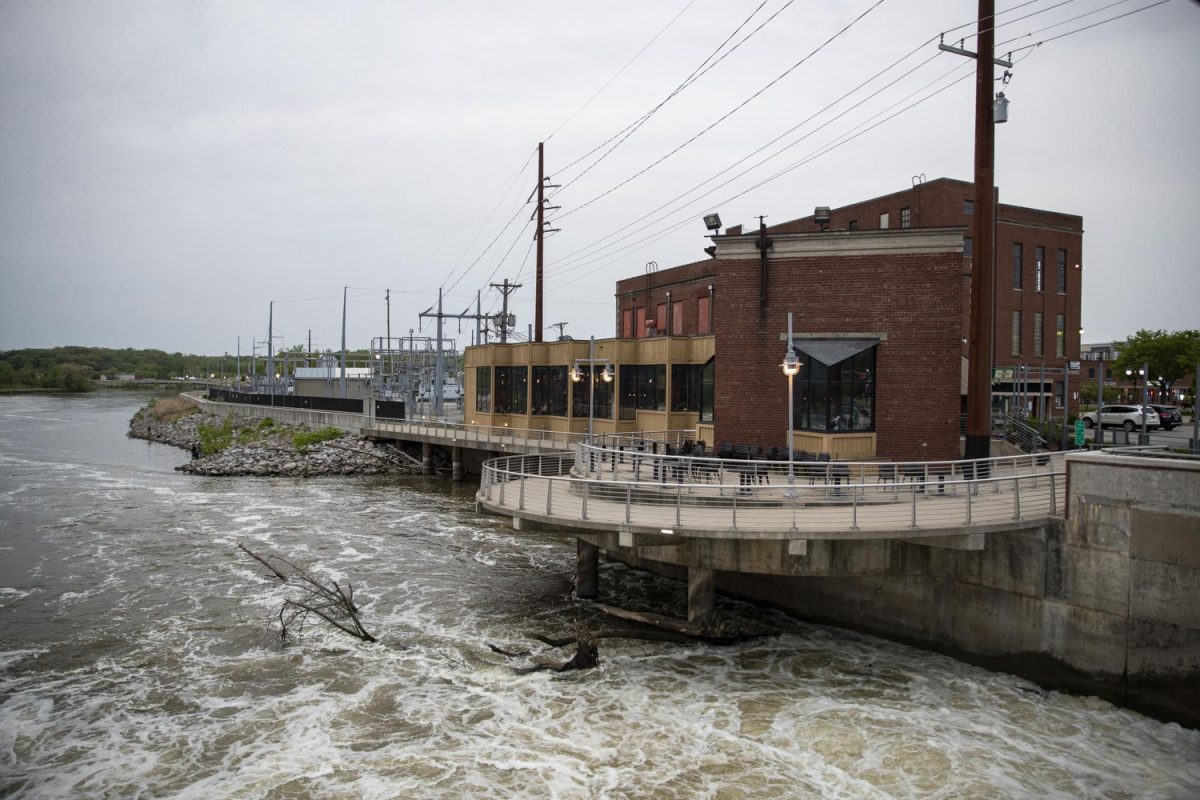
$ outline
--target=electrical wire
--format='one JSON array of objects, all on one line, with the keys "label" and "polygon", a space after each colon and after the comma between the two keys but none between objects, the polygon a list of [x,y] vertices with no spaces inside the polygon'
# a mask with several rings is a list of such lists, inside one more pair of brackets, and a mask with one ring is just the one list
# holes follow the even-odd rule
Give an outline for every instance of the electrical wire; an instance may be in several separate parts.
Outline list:
[{"label": "electrical wire", "polygon": [[672,99],[695,82],[756,34],[768,23],[774,19],[795,0],[789,0],[763,23],[736,45],[716,59],[717,54],[753,19],[769,0],[763,0],[746,19],[742,21],[716,49],[711,53],[665,98],[647,112],[602,143],[562,168],[559,173],[565,173],[580,162],[602,149],[615,140],[620,139],[612,147],[581,172],[563,183],[555,194],[562,191],[589,172],[622,144],[657,112]]},{"label": "electrical wire", "polygon": [[693,6],[696,0],[690,0],[687,4],[662,28],[627,62],[580,106],[546,137],[545,141],[549,141],[568,124],[605,90],[660,38],[676,21]]},{"label": "electrical wire", "polygon": [[574,207],[569,211],[558,216],[565,218],[587,207],[623,187],[665,161],[691,144],[745,107],[823,50],[887,0],[876,0],[873,4],[799,61],[742,101],[732,109],[676,147],[655,161],[596,196]]}]

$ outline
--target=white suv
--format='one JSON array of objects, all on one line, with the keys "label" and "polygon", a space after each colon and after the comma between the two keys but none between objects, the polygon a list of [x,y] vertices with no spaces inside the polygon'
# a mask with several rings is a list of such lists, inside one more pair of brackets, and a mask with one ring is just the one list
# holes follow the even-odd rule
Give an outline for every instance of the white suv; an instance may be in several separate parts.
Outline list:
[{"label": "white suv", "polygon": [[[1101,427],[1119,426],[1129,433],[1141,428],[1142,422],[1142,407],[1137,405],[1106,405],[1100,409]],[[1145,406],[1145,421],[1147,430],[1157,429],[1160,425],[1160,419],[1156,411],[1151,406]],[[1083,413],[1082,417],[1085,427],[1092,428],[1097,425],[1097,411]]]}]

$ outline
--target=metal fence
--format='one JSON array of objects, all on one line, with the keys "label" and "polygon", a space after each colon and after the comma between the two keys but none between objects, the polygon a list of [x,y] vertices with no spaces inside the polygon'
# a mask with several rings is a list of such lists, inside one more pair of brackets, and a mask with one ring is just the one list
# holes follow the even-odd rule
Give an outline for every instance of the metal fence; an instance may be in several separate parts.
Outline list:
[{"label": "metal fence", "polygon": [[550,519],[608,527],[623,526],[772,538],[811,532],[958,530],[970,526],[1041,520],[1061,513],[1064,496],[1065,475],[1063,457],[1045,454],[972,461],[884,463],[833,462],[802,472],[777,462],[671,456],[578,443],[572,452],[494,459],[485,464],[478,498],[490,507]]}]

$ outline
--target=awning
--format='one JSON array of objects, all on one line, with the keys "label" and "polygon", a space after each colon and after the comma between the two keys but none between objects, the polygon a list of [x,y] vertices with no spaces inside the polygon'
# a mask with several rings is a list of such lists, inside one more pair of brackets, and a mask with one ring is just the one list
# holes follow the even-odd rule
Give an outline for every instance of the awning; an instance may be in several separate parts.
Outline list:
[{"label": "awning", "polygon": [[879,339],[793,339],[795,349],[811,358],[828,366],[832,366],[845,360],[878,344]]}]

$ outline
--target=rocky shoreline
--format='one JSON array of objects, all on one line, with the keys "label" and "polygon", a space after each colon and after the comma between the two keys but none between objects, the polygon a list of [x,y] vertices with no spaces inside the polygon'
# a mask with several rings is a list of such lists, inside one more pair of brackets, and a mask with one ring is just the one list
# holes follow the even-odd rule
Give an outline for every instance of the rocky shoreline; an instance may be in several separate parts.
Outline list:
[{"label": "rocky shoreline", "polygon": [[[298,448],[292,438],[306,429],[295,427],[273,426],[267,434],[262,434],[262,420],[230,416],[234,443],[216,453],[199,457],[177,467],[177,471],[204,476],[275,476],[298,477],[406,475],[421,472],[411,459],[393,447],[350,434]],[[219,427],[225,422],[226,416],[193,411],[170,421],[157,418],[151,406],[138,411],[130,421],[128,436],[190,450],[201,442],[201,426]],[[250,443],[237,443],[244,431],[260,438]]]}]

